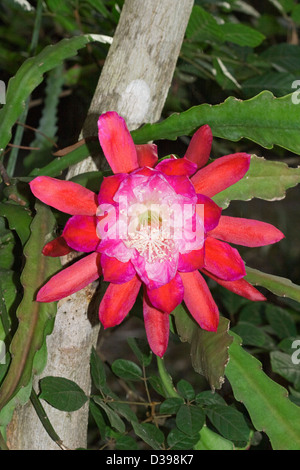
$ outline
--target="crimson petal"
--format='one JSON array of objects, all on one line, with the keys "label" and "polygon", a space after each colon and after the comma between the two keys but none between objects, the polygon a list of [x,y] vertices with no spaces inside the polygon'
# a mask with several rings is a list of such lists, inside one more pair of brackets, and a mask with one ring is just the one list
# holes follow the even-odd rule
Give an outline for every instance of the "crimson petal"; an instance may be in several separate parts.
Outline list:
[{"label": "crimson petal", "polygon": [[144,144],[142,145],[136,145],[137,156],[139,167],[143,167],[145,166],[150,167],[154,167],[156,164],[158,159],[157,146],[158,145],[152,144]]},{"label": "crimson petal", "polygon": [[121,284],[116,284],[110,283],[101,302],[99,310],[99,318],[104,328],[112,327],[121,323],[130,311],[134,304],[142,282],[135,276],[128,282]]},{"label": "crimson petal", "polygon": [[190,176],[195,173],[197,169],[197,165],[190,161],[185,158],[178,158],[178,159],[174,157],[169,159],[162,160],[158,165],[156,165],[155,169],[160,171],[169,176]]},{"label": "crimson petal", "polygon": [[168,346],[169,334],[169,314],[158,310],[151,305],[147,297],[147,295],[145,292],[143,303],[143,311],[145,326],[146,333],[149,345],[152,351],[158,356],[162,358]]},{"label": "crimson petal", "polygon": [[259,291],[248,282],[244,279],[240,279],[235,281],[226,281],[220,279],[203,269],[202,272],[214,280],[219,284],[234,293],[241,296],[246,298],[252,301],[265,301],[266,297]]},{"label": "crimson petal", "polygon": [[72,251],[72,248],[68,246],[68,245],[65,240],[62,236],[60,236],[55,239],[47,243],[43,248],[42,253],[46,256],[54,257],[58,257],[66,255]]},{"label": "crimson petal", "polygon": [[173,279],[168,283],[160,287],[153,289],[147,289],[148,298],[152,305],[156,308],[162,311],[167,313],[171,313],[183,300],[183,296],[184,292],[183,285],[182,281],[178,273],[177,273]]},{"label": "crimson petal", "polygon": [[209,331],[217,331],[219,319],[219,313],[218,308],[203,277],[197,270],[192,273],[180,273],[184,287],[184,301],[189,311],[195,320],[200,326],[202,328]]},{"label": "crimson petal", "polygon": [[99,238],[96,231],[97,221],[97,217],[93,216],[73,216],[68,220],[66,224],[63,232],[63,236],[70,247],[77,251],[82,252],[91,252],[96,250],[100,242]]},{"label": "crimson petal", "polygon": [[246,275],[244,263],[238,251],[226,243],[208,236],[205,242],[205,261],[204,268],[209,272],[221,279],[232,281],[240,279]]},{"label": "crimson petal", "polygon": [[181,253],[179,255],[178,267],[178,271],[183,272],[191,272],[199,269],[203,267],[204,265],[204,248],[198,250],[194,250],[190,252],[185,254]]},{"label": "crimson petal", "polygon": [[100,259],[101,255],[97,253],[93,253],[76,262],[70,266],[64,269],[54,276],[39,290],[36,300],[40,302],[50,302],[57,301],[70,295],[82,289],[92,282],[98,279],[101,274]]},{"label": "crimson petal", "polygon": [[209,235],[215,238],[223,240],[227,242],[250,247],[255,247],[267,245],[275,243],[279,241],[284,237],[283,233],[271,224],[255,220],[225,216],[221,216],[218,226],[211,231]]},{"label": "crimson petal", "polygon": [[197,198],[198,198],[197,202],[196,211],[200,218],[204,218],[204,227],[207,232],[214,229],[218,225],[220,218],[222,210],[213,200],[208,197],[203,195],[197,194]]},{"label": "crimson petal", "polygon": [[91,216],[96,214],[97,208],[97,198],[96,194],[80,185],[80,184],[69,181],[61,180],[46,176],[39,176],[30,182],[30,186],[33,193],[36,197],[46,204],[66,213],[73,215],[86,215]]},{"label": "crimson petal", "polygon": [[251,156],[245,153],[237,153],[235,154],[229,155],[219,158],[212,163],[201,169],[191,178],[191,180],[195,188],[196,192],[211,197],[224,190],[228,187],[234,184],[242,178],[249,169]]},{"label": "crimson petal", "polygon": [[119,173],[121,174],[111,175],[113,176],[104,177],[101,185],[100,188],[98,196],[98,203],[101,204],[110,204],[115,205],[116,203],[113,199],[113,198],[121,183],[127,176],[127,174]]},{"label": "crimson petal", "polygon": [[99,116],[98,125],[98,135],[101,147],[110,166],[114,173],[126,173],[130,172],[138,167],[137,152],[131,136],[124,119],[115,112],[110,111]]},{"label": "crimson petal", "polygon": [[186,153],[185,158],[197,164],[197,167],[200,168],[204,166],[207,162],[209,158],[211,150],[212,145],[213,137],[211,129],[209,125],[204,125],[197,130],[193,136],[191,140]]},{"label": "crimson petal", "polygon": [[124,283],[129,281],[135,276],[136,272],[133,265],[132,265],[131,261],[126,262],[122,262],[117,259],[113,257],[102,254],[101,260],[101,264],[103,273],[104,280],[108,282],[112,282],[118,284]]}]

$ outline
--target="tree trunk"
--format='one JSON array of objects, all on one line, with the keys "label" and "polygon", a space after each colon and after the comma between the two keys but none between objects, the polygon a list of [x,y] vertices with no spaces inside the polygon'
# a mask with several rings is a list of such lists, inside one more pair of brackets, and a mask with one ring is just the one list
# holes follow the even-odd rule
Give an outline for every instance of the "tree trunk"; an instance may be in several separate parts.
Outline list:
[{"label": "tree trunk", "polygon": [[[96,89],[82,132],[83,136],[97,135],[97,121],[100,114],[109,110],[114,110],[124,117],[130,130],[135,129],[143,123],[157,121],[160,117],[171,82],[187,24],[193,4],[193,0],[125,0],[119,23]],[[54,331],[47,339],[48,363],[42,375],[62,376],[74,380],[88,395],[90,392],[90,381],[89,360],[92,346],[96,344],[99,328],[97,317],[97,282],[81,291],[59,302]],[[7,431],[9,447],[14,450],[30,449],[34,450],[59,449],[50,438],[41,425],[30,403],[17,409]],[[88,405],[73,413],[60,412],[43,402],[50,421],[66,447],[72,449],[87,446]],[[96,169],[93,159],[89,158],[70,169],[68,177]],[[38,380],[42,377],[36,377],[34,385],[38,392]],[[63,264],[70,260],[69,256],[63,258]]]}]

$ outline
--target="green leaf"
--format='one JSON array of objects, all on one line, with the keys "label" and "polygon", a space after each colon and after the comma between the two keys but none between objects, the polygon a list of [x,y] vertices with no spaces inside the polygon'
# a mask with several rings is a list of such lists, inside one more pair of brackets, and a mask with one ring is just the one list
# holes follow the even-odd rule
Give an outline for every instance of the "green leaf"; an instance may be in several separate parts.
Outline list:
[{"label": "green leaf", "polygon": [[213,425],[220,433],[224,437],[229,440],[246,442],[249,440],[250,430],[248,426],[242,413],[232,407],[225,405],[214,405],[207,408],[206,413],[209,419]]},{"label": "green leaf", "polygon": [[177,384],[177,390],[180,395],[184,398],[188,400],[193,400],[195,397],[195,392],[193,386],[187,381],[183,379],[181,379]]},{"label": "green leaf", "polygon": [[47,401],[50,405],[59,410],[69,412],[75,411],[81,408],[86,402],[87,398],[83,390],[74,382],[66,378],[60,377],[47,376],[41,379],[40,382],[41,393],[39,396],[40,399]]},{"label": "green leaf", "polygon": [[110,408],[104,401],[104,400],[99,397],[95,396],[93,396],[93,400],[101,407],[107,416],[108,419],[112,427],[118,431],[122,433],[124,433],[126,429],[123,421],[115,411]]},{"label": "green leaf", "polygon": [[176,414],[178,411],[180,407],[184,402],[183,398],[177,397],[170,397],[172,398],[167,398],[160,406],[160,414]]},{"label": "green leaf", "polygon": [[287,354],[279,351],[272,351],[270,354],[271,365],[273,372],[277,373],[288,381],[292,383],[296,389],[300,390],[300,369],[299,364],[295,364],[293,363],[291,354]]},{"label": "green leaf", "polygon": [[286,194],[286,190],[299,184],[300,180],[300,168],[290,168],[286,164],[281,162],[269,161],[263,158],[252,155],[249,169],[245,177],[235,184],[225,190],[214,196],[213,200],[223,208],[227,208],[231,200],[237,200],[248,201],[254,198],[258,198],[269,201],[283,199]]},{"label": "green leaf", "polygon": [[297,336],[297,329],[295,324],[290,314],[285,310],[279,307],[275,306],[271,304],[267,304],[265,312],[269,323],[277,336],[281,339],[291,336]]},{"label": "green leaf", "polygon": [[252,47],[256,47],[261,44],[261,42],[266,38],[263,34],[256,30],[250,27],[240,23],[232,23],[229,22],[219,25],[220,30],[223,35],[223,40],[237,44],[243,47],[245,46]]},{"label": "green leaf", "polygon": [[242,402],[247,409],[254,427],[259,431],[263,431],[268,435],[274,450],[299,450],[300,446],[300,409],[288,399],[288,395],[287,390],[275,382],[263,372],[261,364],[258,360],[243,349],[240,344],[241,340],[236,336],[229,349],[230,360],[226,368],[226,375],[232,387],[235,399]]},{"label": "green leaf", "polygon": [[133,450],[138,450],[138,446],[136,442],[131,436],[125,435],[123,436],[121,436],[116,439],[116,444],[115,449],[120,451],[121,450],[126,450],[124,451]]},{"label": "green leaf", "polygon": [[132,337],[127,339],[127,341],[132,350],[140,362],[144,367],[146,367],[150,365],[152,358],[152,352],[149,347],[149,345],[147,341],[139,338],[132,338]]},{"label": "green leaf", "polygon": [[175,428],[171,430],[171,431],[168,435],[167,440],[170,450],[186,450],[184,449],[190,450],[197,443],[199,438],[197,434],[193,435],[189,435],[181,431],[177,428]]},{"label": "green leaf", "polygon": [[0,203],[0,215],[5,217],[8,221],[9,227],[11,230],[15,230],[19,237],[23,246],[27,242],[30,235],[30,225],[32,221],[31,215],[28,209],[23,206],[7,203]]},{"label": "green leaf", "polygon": [[179,409],[176,415],[176,424],[179,430],[189,435],[192,435],[199,432],[203,426],[205,421],[205,415],[202,409],[193,405],[189,406],[184,404]]},{"label": "green leaf", "polygon": [[142,424],[133,422],[132,424],[135,434],[138,436],[151,447],[151,448],[155,450],[159,450],[162,448],[162,444],[164,441],[164,435],[160,429],[159,429],[154,425],[150,423],[146,423]]},{"label": "green leaf", "polygon": [[89,43],[97,40],[104,42],[105,38],[103,36],[91,35],[83,35],[81,36],[75,36],[69,39],[64,39],[54,45],[49,45],[36,56],[26,60],[18,70],[15,76],[10,79],[7,89],[6,99],[6,103],[0,111],[0,149],[5,149],[11,138],[11,129],[25,108],[25,102],[35,88],[43,81],[43,74],[60,65],[64,60],[76,55],[78,50],[84,47]]},{"label": "green leaf", "polygon": [[89,400],[89,407],[91,414],[94,419],[99,431],[102,438],[103,440],[105,437],[106,429],[107,425],[103,416],[104,412],[100,407],[96,405],[96,404],[93,400]]},{"label": "green leaf", "polygon": [[192,365],[195,371],[205,376],[209,383],[212,389],[220,389],[224,381],[224,373],[228,358],[228,348],[233,339],[228,335],[229,321],[221,316],[217,332],[209,332],[202,329],[199,326],[188,314],[181,304],[173,312],[175,319],[176,328],[181,340],[182,341],[191,343],[191,353]]},{"label": "green leaf", "polygon": [[206,426],[204,426],[201,430],[199,434],[199,440],[194,447],[195,450],[234,450],[234,445],[231,441],[226,439],[213,431]]},{"label": "green leaf", "polygon": [[260,328],[253,324],[249,322],[243,321],[239,321],[237,325],[230,330],[233,331],[242,338],[243,344],[248,345],[265,348],[268,348],[273,345],[274,347],[274,343],[268,335]]},{"label": "green leaf", "polygon": [[92,349],[90,362],[91,370],[91,375],[95,386],[100,390],[101,390],[101,388],[105,386],[106,382],[106,375],[104,365],[96,351],[94,347]]},{"label": "green leaf", "polygon": [[258,285],[267,289],[273,293],[278,296],[287,297],[300,302],[300,286],[293,283],[288,279],[281,277],[262,272],[258,270],[252,268],[246,267],[247,276],[245,278],[248,282],[256,286]]},{"label": "green leaf", "polygon": [[152,140],[167,139],[175,140],[179,136],[192,134],[202,125],[206,124],[210,125],[214,136],[233,141],[238,141],[242,138],[246,138],[266,148],[272,148],[275,144],[300,155],[300,135],[299,131],[300,107],[292,103],[293,94],[277,98],[269,91],[264,91],[251,99],[243,101],[233,97],[227,98],[223,103],[216,105],[203,104],[193,107],[182,113],[172,115],[159,123],[147,124],[132,132],[135,143],[140,144],[148,142]]},{"label": "green leaf", "polygon": [[42,115],[34,139],[30,144],[31,147],[40,149],[31,151],[23,160],[23,165],[26,170],[26,174],[28,174],[30,170],[53,159],[51,152],[53,145],[56,141],[57,125],[57,113],[60,100],[60,96],[64,82],[64,68],[62,64],[49,72],[46,82],[44,105],[43,104]]},{"label": "green leaf", "polygon": [[19,322],[18,327],[13,337],[10,347],[12,358],[9,370],[3,383],[0,389],[0,409],[15,395],[20,388],[26,386],[31,380],[33,371],[34,361],[36,354],[42,347],[45,340],[45,336],[51,332],[53,327],[53,323],[56,313],[56,303],[49,303],[45,304],[36,302],[35,298],[37,290],[43,283],[61,267],[59,258],[44,257],[42,254],[42,249],[46,242],[53,236],[52,233],[56,224],[55,219],[50,209],[44,204],[36,202],[36,214],[31,225],[31,234],[29,239],[25,246],[24,251],[26,262],[21,277],[21,282],[24,288],[24,296],[17,310],[17,317]]},{"label": "green leaf", "polygon": [[125,380],[131,380],[135,381],[141,379],[143,374],[141,369],[138,365],[131,361],[122,359],[116,359],[112,364],[112,371],[119,377]]}]

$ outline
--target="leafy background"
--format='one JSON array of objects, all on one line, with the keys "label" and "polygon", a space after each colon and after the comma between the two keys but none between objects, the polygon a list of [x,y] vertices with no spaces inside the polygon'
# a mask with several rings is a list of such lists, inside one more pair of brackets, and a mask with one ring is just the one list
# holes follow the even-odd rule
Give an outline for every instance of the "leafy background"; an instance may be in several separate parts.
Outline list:
[{"label": "leafy background", "polygon": [[[41,381],[39,397],[31,389],[32,370],[41,371],[46,361],[45,336],[51,333],[55,314],[55,304],[49,317],[40,310],[30,315],[35,290],[43,278],[58,269],[56,261],[45,262],[39,272],[33,269],[41,262],[41,226],[45,228],[44,238],[51,237],[64,222],[58,214],[36,203],[28,190],[28,180],[38,173],[63,177],[68,166],[84,158],[88,151],[85,145],[59,159],[53,153],[77,142],[109,45],[102,40],[94,41],[90,32],[113,37],[122,6],[122,0],[48,0],[44,2],[3,0],[1,4],[0,79],[8,83],[7,100],[13,104],[12,111],[0,114],[2,161],[1,174],[0,230],[1,312],[0,339],[10,343],[9,353],[18,358],[22,353],[21,346],[28,351],[26,365],[21,371],[17,360],[0,365],[0,397],[5,405],[0,413],[0,426],[3,437],[15,404],[31,399],[39,415],[43,414],[43,400],[63,411],[73,412],[89,400],[90,418],[88,449],[236,449],[269,450],[273,448],[300,448],[299,425],[288,425],[299,417],[300,393],[300,366],[291,363],[292,343],[299,338],[300,300],[300,259],[298,198],[300,139],[299,134],[300,108],[291,104],[292,83],[300,78],[300,48],[299,43],[300,5],[291,0],[251,1],[196,1],[189,23],[171,87],[160,124],[144,127],[132,133],[136,142],[157,141],[160,157],[172,153],[183,156],[192,130],[208,121],[214,132],[212,158],[239,151],[245,151],[253,155],[248,179],[217,196],[215,202],[227,208],[226,215],[254,218],[272,223],[285,233],[286,238],[277,245],[250,249],[239,247],[248,267],[248,280],[259,285],[269,301],[265,303],[251,303],[208,280],[223,317],[218,335],[212,336],[199,330],[181,305],[171,316],[171,339],[164,361],[156,361],[147,347],[139,302],[122,326],[101,332],[97,349],[91,355],[92,396],[88,398],[75,382],[48,376]],[[80,177],[80,182],[91,187],[98,183],[99,174]],[[38,318],[39,322],[32,337],[28,338],[22,329]],[[55,441],[59,440],[49,422],[46,429]],[[41,56],[45,59],[43,70],[37,68]],[[284,397],[285,389],[289,391],[289,399]],[[230,349],[230,361],[224,372]]]}]

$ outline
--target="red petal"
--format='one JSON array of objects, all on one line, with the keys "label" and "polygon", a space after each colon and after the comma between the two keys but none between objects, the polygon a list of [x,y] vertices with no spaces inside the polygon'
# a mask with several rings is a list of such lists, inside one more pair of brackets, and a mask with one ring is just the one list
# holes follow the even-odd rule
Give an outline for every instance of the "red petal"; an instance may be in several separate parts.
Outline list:
[{"label": "red petal", "polygon": [[156,165],[155,169],[160,171],[169,176],[190,176],[194,174],[197,169],[197,165],[190,161],[185,158],[172,158],[166,159],[161,161],[158,165]]},{"label": "red petal", "polygon": [[146,292],[144,296],[143,307],[143,311],[145,326],[146,333],[147,337],[150,347],[154,354],[162,358],[168,346],[169,334],[169,314],[162,312],[151,306],[147,297]]},{"label": "red petal", "polygon": [[197,194],[198,199],[197,202],[196,211],[200,218],[204,218],[204,225],[205,231],[209,231],[213,229],[218,225],[220,218],[222,210],[214,201],[208,197],[203,195]]},{"label": "red petal", "polygon": [[197,130],[193,136],[188,147],[185,157],[189,160],[197,164],[197,167],[200,168],[204,166],[207,162],[210,155],[213,138],[212,132],[209,125],[204,125]]},{"label": "red petal", "polygon": [[222,280],[214,276],[208,272],[205,269],[201,271],[214,280],[219,284],[229,290],[252,301],[265,301],[266,297],[249,283],[244,279],[233,281],[228,281]]},{"label": "red petal", "polygon": [[99,310],[99,318],[104,328],[112,327],[121,323],[130,311],[134,304],[142,282],[135,276],[128,282],[121,284],[116,284],[110,283],[101,302]]},{"label": "red petal", "polygon": [[59,300],[72,294],[82,289],[92,282],[98,279],[101,274],[100,259],[101,255],[97,253],[93,253],[76,262],[70,266],[64,269],[50,279],[39,291],[36,300],[40,302],[50,302]]},{"label": "red petal", "polygon": [[206,270],[221,279],[232,281],[240,279],[246,275],[244,263],[238,251],[226,243],[210,237],[208,237],[205,242],[205,262],[204,266]]},{"label": "red petal", "polygon": [[229,155],[219,158],[212,163],[201,169],[190,179],[194,185],[196,192],[211,197],[224,190],[228,187],[234,184],[242,178],[248,170],[250,165],[250,155],[243,153],[238,153]]},{"label": "red petal", "polygon": [[188,309],[195,320],[203,329],[210,331],[217,331],[219,319],[219,313],[218,308],[213,298],[205,281],[199,272],[196,271],[192,273],[180,273],[184,287],[184,301]]},{"label": "red petal", "polygon": [[77,251],[82,252],[91,252],[96,250],[100,242],[99,238],[96,231],[97,221],[97,217],[89,216],[79,216],[72,216],[67,222],[63,232],[63,236],[67,242],[70,247]]},{"label": "red petal", "polygon": [[124,119],[118,115],[118,113],[112,111],[101,115],[98,121],[98,132],[99,140],[105,156],[110,166],[114,173],[126,173],[130,172],[138,167],[137,152],[131,136]]},{"label": "red petal", "polygon": [[281,231],[272,225],[267,223],[255,220],[225,216],[222,216],[217,227],[208,235],[225,241],[231,243],[252,247],[262,246],[275,243],[281,240],[284,236]]},{"label": "red petal", "polygon": [[80,185],[70,181],[60,180],[46,176],[39,176],[30,182],[30,186],[33,193],[36,197],[46,204],[51,206],[63,212],[73,215],[95,215],[97,210],[97,198],[96,194]]},{"label": "red petal", "polygon": [[136,272],[131,262],[131,261],[126,262],[122,262],[113,257],[103,254],[101,258],[101,263],[103,275],[105,281],[120,284],[127,282],[135,276]]},{"label": "red petal", "polygon": [[68,246],[65,240],[62,236],[59,237],[51,241],[45,245],[42,251],[42,253],[46,256],[54,257],[58,257],[66,255],[72,251],[72,248]]},{"label": "red petal", "polygon": [[199,269],[204,266],[204,248],[203,248],[199,250],[194,250],[188,253],[183,254],[181,253],[179,254],[178,271],[183,272],[191,272]]},{"label": "red petal", "polygon": [[171,313],[183,300],[183,295],[184,291],[182,281],[178,273],[177,273],[173,279],[168,283],[158,288],[152,289],[147,289],[148,298],[152,305],[163,312],[167,313]]},{"label": "red petal", "polygon": [[157,146],[158,145],[152,144],[146,144],[142,145],[136,145],[137,156],[139,167],[145,167],[143,166],[154,167],[156,164],[158,159]]},{"label": "red petal", "polygon": [[100,189],[98,196],[98,203],[101,204],[116,204],[113,198],[121,183],[127,176],[127,174],[120,173],[120,174],[104,177]]}]

